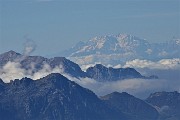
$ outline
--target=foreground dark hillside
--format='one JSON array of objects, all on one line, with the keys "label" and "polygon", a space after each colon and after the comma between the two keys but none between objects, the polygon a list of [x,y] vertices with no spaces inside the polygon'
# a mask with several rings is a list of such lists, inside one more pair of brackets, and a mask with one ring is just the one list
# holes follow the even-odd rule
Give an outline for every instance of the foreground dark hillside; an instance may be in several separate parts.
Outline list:
[{"label": "foreground dark hillside", "polygon": [[4,83],[0,78],[0,120],[179,120],[180,110],[180,93],[176,92],[159,92],[151,94],[145,101],[137,98],[125,92],[121,93],[115,92],[104,96],[99,99],[94,93],[87,89],[82,87],[74,82],[69,80],[65,77],[58,73],[54,73],[38,80],[33,80],[28,78],[24,78],[20,80],[17,79],[8,83]]},{"label": "foreground dark hillside", "polygon": [[9,83],[5,83],[0,80],[0,116],[1,120],[59,120],[115,120],[126,120],[126,117],[121,112],[114,109],[106,106],[94,93],[89,90],[82,87],[59,74],[51,74],[39,80],[34,81],[28,78],[24,78],[20,80],[15,80]]}]

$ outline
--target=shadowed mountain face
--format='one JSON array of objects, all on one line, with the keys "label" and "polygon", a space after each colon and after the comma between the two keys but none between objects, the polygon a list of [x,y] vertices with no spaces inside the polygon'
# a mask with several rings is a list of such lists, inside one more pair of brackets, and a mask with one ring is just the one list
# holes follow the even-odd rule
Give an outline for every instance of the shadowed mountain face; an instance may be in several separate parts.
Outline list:
[{"label": "shadowed mountain face", "polygon": [[105,96],[101,97],[101,99],[105,101],[106,104],[112,107],[116,108],[120,111],[121,111],[131,117],[131,119],[136,120],[157,120],[158,117],[158,113],[155,108],[154,108],[150,105],[145,102],[144,101],[137,98],[124,92],[122,93],[114,92]]},{"label": "shadowed mountain face", "polygon": [[24,78],[20,80],[15,80],[8,83],[4,83],[0,79],[0,115],[2,120],[38,120],[42,119],[51,120],[112,120],[110,119],[117,120],[126,120],[124,115],[121,112],[107,106],[92,92],[90,90],[86,89],[71,81],[59,74],[51,74],[43,78],[35,81],[28,78]]},{"label": "shadowed mountain face", "polygon": [[161,120],[179,120],[180,118],[180,93],[179,93],[175,91],[176,92],[157,92],[150,95],[150,96],[145,100],[149,103],[156,107],[156,108],[159,112],[161,115]]},{"label": "shadowed mountain face", "polygon": [[115,81],[125,79],[138,78],[149,79],[153,78],[157,78],[156,76],[152,76],[148,77],[143,76],[138,72],[134,69],[132,68],[117,68],[117,69],[110,67],[108,68],[100,64],[98,64],[93,67],[89,67],[86,71],[89,76],[94,79],[100,81]]}]

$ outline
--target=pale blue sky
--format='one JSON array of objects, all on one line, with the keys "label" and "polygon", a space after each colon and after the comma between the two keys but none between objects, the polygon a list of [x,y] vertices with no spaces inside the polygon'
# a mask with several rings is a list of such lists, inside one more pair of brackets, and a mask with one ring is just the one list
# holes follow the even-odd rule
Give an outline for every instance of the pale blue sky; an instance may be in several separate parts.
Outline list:
[{"label": "pale blue sky", "polygon": [[127,33],[144,38],[151,42],[161,42],[169,40],[174,36],[180,38],[180,0],[0,0],[0,53],[10,50],[14,50],[18,52],[23,52],[23,44],[25,43],[26,39],[30,39],[36,42],[37,46],[37,50],[33,54],[40,55],[49,55],[63,50],[72,46],[79,41],[85,41],[95,36],[99,36],[109,34]]}]

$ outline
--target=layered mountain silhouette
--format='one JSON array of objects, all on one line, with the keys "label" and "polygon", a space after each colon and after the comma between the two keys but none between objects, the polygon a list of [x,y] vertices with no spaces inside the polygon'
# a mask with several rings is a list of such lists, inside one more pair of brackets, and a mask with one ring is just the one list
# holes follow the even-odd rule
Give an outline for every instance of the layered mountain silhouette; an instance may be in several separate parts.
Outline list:
[{"label": "layered mountain silhouette", "polygon": [[97,37],[95,37],[85,42],[80,42],[71,48],[66,50],[59,54],[68,57],[73,61],[76,61],[79,65],[94,64],[98,62],[106,65],[110,64],[113,65],[122,64],[129,60],[140,59],[157,60],[155,61],[162,59],[180,58],[180,39],[173,39],[169,41],[167,41],[163,43],[150,43],[145,39],[131,35],[127,34],[120,34],[116,35],[108,35]]},{"label": "layered mountain silhouette", "polygon": [[49,66],[51,70],[56,68],[61,69],[62,69],[62,72],[71,76],[74,77],[78,78],[83,77],[83,78],[86,77],[94,79],[98,81],[115,81],[125,79],[135,78],[152,79],[157,78],[159,77],[155,76],[146,77],[142,75],[133,68],[116,68],[118,69],[112,68],[113,67],[108,68],[100,64],[98,64],[93,67],[89,67],[86,72],[82,71],[78,64],[75,63],[69,60],[64,57],[58,57],[50,58],[50,59],[39,56],[25,56],[20,54],[13,51],[9,51],[0,55],[0,68],[1,68],[9,62],[15,62],[20,63],[21,66],[20,67],[26,70],[32,70],[32,72],[31,74],[35,73],[42,69],[43,69],[44,66],[47,65]]},{"label": "layered mountain silhouette", "polygon": [[8,83],[4,83],[0,79],[0,116],[1,120],[38,120],[42,119],[51,120],[111,120],[109,119],[118,120],[126,120],[126,116],[121,112],[107,106],[91,91],[80,86],[74,82],[70,81],[62,75],[54,73],[35,81],[28,78],[24,78],[20,80],[15,80]]},{"label": "layered mountain silhouette", "polygon": [[98,98],[94,93],[87,89],[82,87],[74,82],[69,80],[61,74],[55,73],[51,74],[38,80],[33,80],[29,78],[16,79],[8,83],[4,83],[0,78],[0,116],[1,120],[37,120],[41,119],[62,120],[178,120],[180,114],[179,110],[180,108],[179,104],[179,100],[180,93],[176,92],[159,92],[151,94],[145,101],[137,98],[125,92],[121,93],[115,92]]}]

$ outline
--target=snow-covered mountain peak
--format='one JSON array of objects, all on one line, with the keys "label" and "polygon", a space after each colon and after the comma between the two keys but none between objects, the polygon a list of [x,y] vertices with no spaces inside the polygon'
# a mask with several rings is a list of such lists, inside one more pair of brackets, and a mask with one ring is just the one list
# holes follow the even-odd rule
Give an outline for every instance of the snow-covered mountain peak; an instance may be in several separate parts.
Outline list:
[{"label": "snow-covered mountain peak", "polygon": [[81,42],[76,45],[70,49],[66,51],[65,52],[64,54],[72,60],[75,60],[78,64],[82,65],[83,64],[94,64],[95,62],[99,62],[104,64],[108,64],[110,63],[114,65],[116,64],[123,63],[130,60],[137,59],[143,59],[156,60],[172,58],[179,58],[180,56],[179,51],[180,53],[180,39],[173,39],[169,41],[161,43],[149,43],[147,40],[140,37],[137,37],[130,34],[118,34],[116,35],[112,35],[98,36],[91,39],[86,42]]},{"label": "snow-covered mountain peak", "polygon": [[127,34],[120,34],[116,35],[108,35],[97,37],[95,37],[91,39],[87,42],[87,46],[91,45],[92,47],[93,45],[93,49],[104,49],[111,50],[115,51],[120,48],[131,49],[133,47],[140,46],[138,45],[143,45],[147,46],[149,43],[144,39],[139,38],[135,36]]}]

